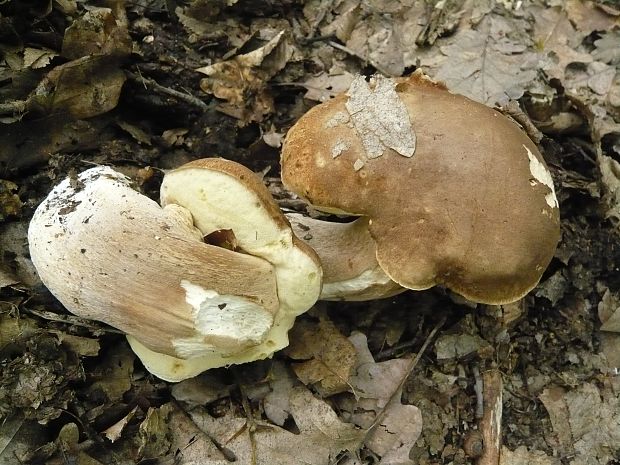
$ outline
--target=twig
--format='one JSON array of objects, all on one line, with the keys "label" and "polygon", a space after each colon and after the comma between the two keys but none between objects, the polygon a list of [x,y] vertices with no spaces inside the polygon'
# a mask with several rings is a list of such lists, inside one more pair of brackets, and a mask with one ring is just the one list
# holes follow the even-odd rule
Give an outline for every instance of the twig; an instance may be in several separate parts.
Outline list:
[{"label": "twig", "polygon": [[36,310],[27,307],[23,307],[23,310],[34,315],[44,319],[87,328],[96,331],[119,334],[125,334],[124,332],[107,326],[98,326],[89,322],[89,321],[73,315],[63,315],[48,311]]},{"label": "twig", "polygon": [[529,117],[520,107],[519,103],[515,100],[511,100],[502,108],[504,112],[511,117],[522,126],[530,138],[538,145],[543,138],[543,134],[534,124]]},{"label": "twig", "polygon": [[483,395],[483,401],[484,413],[482,418],[479,423],[479,429],[483,437],[484,449],[476,465],[499,465],[500,460],[501,442],[502,404],[502,399],[503,383],[501,373],[498,369],[492,369],[482,373],[483,386],[484,390]]},{"label": "twig", "polygon": [[21,101],[13,101],[2,103],[0,103],[0,114],[5,115],[3,114],[8,114],[21,113],[25,112],[28,102],[19,100]]},{"label": "twig", "polygon": [[483,381],[479,371],[479,367],[476,364],[472,369],[473,374],[475,382],[474,386],[474,390],[476,395],[476,404],[475,415],[476,419],[480,419],[483,417],[484,413],[483,390],[484,391]]},{"label": "twig", "polygon": [[137,75],[130,71],[126,70],[125,71],[130,80],[141,84],[145,86],[149,86],[154,90],[159,93],[173,97],[195,107],[196,107],[203,111],[207,111],[210,107],[201,100],[187,93],[181,92],[161,85],[152,79],[142,76]]}]

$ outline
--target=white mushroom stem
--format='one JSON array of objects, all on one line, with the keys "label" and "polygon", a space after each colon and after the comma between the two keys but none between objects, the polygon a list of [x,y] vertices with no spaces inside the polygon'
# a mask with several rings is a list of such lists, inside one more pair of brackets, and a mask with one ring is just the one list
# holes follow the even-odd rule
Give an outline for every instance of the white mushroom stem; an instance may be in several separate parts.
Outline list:
[{"label": "white mushroom stem", "polygon": [[376,245],[368,230],[368,219],[359,218],[349,223],[338,223],[311,218],[297,213],[288,213],[287,216],[296,235],[316,251],[323,267],[323,285],[320,300],[362,301],[390,297],[406,290],[388,277],[376,261]]}]

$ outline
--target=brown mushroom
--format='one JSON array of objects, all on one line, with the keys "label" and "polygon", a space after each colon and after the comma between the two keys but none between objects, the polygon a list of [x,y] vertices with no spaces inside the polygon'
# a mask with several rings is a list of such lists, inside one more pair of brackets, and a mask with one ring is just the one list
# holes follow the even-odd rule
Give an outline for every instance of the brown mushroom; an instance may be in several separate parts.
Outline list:
[{"label": "brown mushroom", "polygon": [[[288,344],[287,334],[296,316],[312,306],[320,292],[321,270],[315,253],[297,240],[265,188],[250,170],[237,166],[226,175],[216,168],[192,172],[192,183],[174,185],[185,180],[174,171],[166,175],[167,190],[182,190],[202,198],[217,197],[215,214],[201,211],[209,207],[206,203],[191,205],[196,211],[171,203],[164,207],[133,190],[127,178],[108,167],[98,167],[83,172],[75,179],[66,179],[56,186],[36,211],[30,224],[28,236],[32,260],[43,282],[68,310],[80,316],[105,322],[127,333],[132,348],[151,372],[164,380],[177,381],[191,377],[207,369],[265,358]],[[204,243],[202,238],[209,231],[194,228],[208,215],[243,239],[244,254]],[[257,223],[238,222],[236,217],[241,214],[257,219]]]},{"label": "brown mushroom", "polygon": [[355,80],[348,92],[315,107],[303,116],[288,133],[282,151],[282,178],[285,185],[320,210],[368,218],[368,229],[375,243],[378,263],[389,277],[403,287],[420,290],[441,284],[471,300],[489,304],[501,304],[519,300],[537,284],[553,255],[559,239],[559,210],[551,176],[539,151],[518,125],[497,111],[462,96],[453,94],[418,72],[407,79],[397,81],[377,76],[367,83],[361,76]]}]

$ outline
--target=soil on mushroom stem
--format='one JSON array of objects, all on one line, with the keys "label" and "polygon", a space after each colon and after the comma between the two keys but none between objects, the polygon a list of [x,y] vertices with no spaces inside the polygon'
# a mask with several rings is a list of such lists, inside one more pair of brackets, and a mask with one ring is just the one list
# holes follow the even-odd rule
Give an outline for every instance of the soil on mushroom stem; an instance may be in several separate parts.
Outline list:
[{"label": "soil on mushroom stem", "polygon": [[[119,427],[123,432],[115,443],[99,442],[93,455],[105,458],[111,451],[124,459],[133,457],[131,452],[150,407],[159,407],[173,400],[169,385],[148,376],[134,359],[120,334],[95,322],[88,322],[69,316],[28,270],[23,238],[34,209],[58,180],[97,164],[108,164],[132,177],[145,193],[156,200],[163,170],[206,155],[220,155],[239,162],[270,177],[277,177],[279,150],[264,142],[263,133],[283,133],[309,106],[299,89],[282,84],[270,86],[276,109],[264,121],[241,124],[239,119],[223,113],[212,99],[201,92],[194,69],[205,64],[198,48],[215,59],[228,39],[218,36],[188,48],[180,38],[187,35],[180,23],[173,23],[163,12],[140,13],[135,14],[149,21],[138,24],[132,18],[130,32],[141,43],[142,56],[131,56],[129,66],[138,65],[150,76],[157,76],[159,85],[198,94],[210,105],[206,111],[128,80],[115,110],[94,118],[99,128],[99,138],[87,141],[87,130],[76,132],[78,151],[64,146],[20,170],[7,169],[1,177],[18,185],[19,214],[2,215],[11,199],[0,188],[0,342],[0,415],[26,419],[19,425],[37,425],[40,441],[33,441],[31,452],[44,443],[54,441],[67,424],[78,423],[81,442],[115,434],[109,428]],[[403,402],[419,406],[424,420],[423,441],[410,452],[422,464],[441,459],[458,463],[473,463],[462,453],[463,430],[476,424],[473,366],[498,366],[504,375],[504,444],[512,450],[522,445],[552,453],[547,438],[553,435],[553,426],[539,396],[552,386],[575,386],[592,379],[601,366],[596,306],[607,289],[620,292],[620,247],[612,224],[602,216],[599,200],[584,188],[566,189],[556,186],[562,203],[562,245],[538,288],[526,298],[527,315],[504,329],[490,311],[476,310],[454,300],[442,289],[406,293],[390,299],[365,303],[323,303],[318,306],[321,316],[330,319],[344,336],[360,330],[367,335],[369,347],[376,359],[389,359],[417,351],[434,325],[444,316],[447,320],[438,336],[456,335],[473,342],[471,351],[461,356],[437,360],[437,345],[432,345],[415,369],[403,392]],[[571,139],[558,136],[554,146],[559,161],[551,166],[557,180],[577,172],[584,183],[600,181],[598,173],[586,160],[579,159],[580,152]],[[246,387],[261,384],[271,363],[263,362],[217,374],[233,386],[242,374]],[[215,417],[223,417],[230,408],[244,411],[244,390],[232,389],[230,394],[208,402],[208,410]],[[270,188],[285,205],[297,205],[275,182]],[[292,81],[302,72],[299,62],[289,68],[284,79]],[[246,14],[260,12],[264,2],[248,2]],[[276,359],[292,365],[284,354],[277,354]],[[317,313],[301,318],[316,323]],[[5,287],[4,275],[17,278]],[[10,344],[1,338],[3,333],[11,335]],[[259,402],[250,406],[260,414]],[[405,349],[391,350],[400,343]],[[15,330],[17,316],[21,326]]]}]

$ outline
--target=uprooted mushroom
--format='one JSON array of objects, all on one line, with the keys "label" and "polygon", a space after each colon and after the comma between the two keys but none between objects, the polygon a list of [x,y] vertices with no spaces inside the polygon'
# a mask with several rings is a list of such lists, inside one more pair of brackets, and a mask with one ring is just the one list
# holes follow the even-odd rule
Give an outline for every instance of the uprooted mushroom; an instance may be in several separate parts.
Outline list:
[{"label": "uprooted mushroom", "polygon": [[[250,170],[225,160],[210,159],[189,164],[167,174],[163,186],[164,207],[135,191],[126,177],[108,167],[96,167],[83,172],[75,179],[66,179],[57,185],[37,209],[31,222],[28,235],[32,260],[43,282],[65,307],[74,314],[107,323],[125,332],[132,348],[150,372],[165,380],[177,381],[191,377],[209,368],[247,362],[267,357],[288,344],[287,333],[297,316],[311,307],[319,296],[322,272],[315,253],[295,236],[267,190]],[[205,243],[203,237],[222,230],[232,230],[238,250]]]},{"label": "uprooted mushroom", "polygon": [[[314,107],[289,130],[283,148],[281,161],[283,184],[320,211],[358,217],[358,233],[371,237],[377,266],[396,284],[409,289],[420,290],[442,285],[475,302],[497,304],[513,302],[527,294],[539,281],[553,255],[559,240],[559,210],[550,173],[538,149],[517,124],[497,111],[459,95],[448,92],[444,86],[419,73],[406,79],[394,80],[377,76],[368,83],[362,76],[356,79],[347,93]],[[327,277],[338,293],[328,297],[345,299],[362,295],[369,273],[356,273],[353,260],[344,275]],[[397,291],[381,278],[388,295]],[[356,251],[338,251],[341,256],[354,256]],[[327,243],[330,229],[326,225],[322,238]],[[341,228],[330,227],[334,234],[341,234]],[[325,261],[329,250],[318,254]],[[348,241],[351,247],[360,247],[356,241]],[[368,240],[364,238],[365,250],[368,256]],[[364,269],[376,269],[372,263]]]}]

